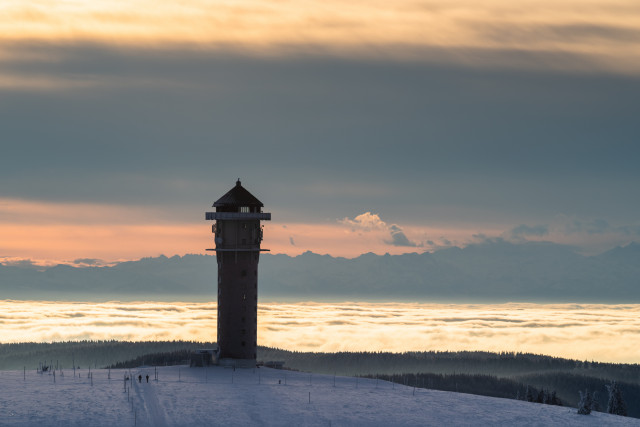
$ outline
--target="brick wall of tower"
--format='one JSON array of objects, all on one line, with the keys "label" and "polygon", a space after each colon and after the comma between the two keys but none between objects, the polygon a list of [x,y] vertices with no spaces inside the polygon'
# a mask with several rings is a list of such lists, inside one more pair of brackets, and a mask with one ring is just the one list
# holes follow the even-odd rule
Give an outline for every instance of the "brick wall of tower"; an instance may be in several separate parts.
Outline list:
[{"label": "brick wall of tower", "polygon": [[[257,343],[257,281],[260,243],[260,222],[256,220],[218,220],[216,224],[216,240],[218,271],[218,344],[220,348],[220,358],[249,359],[255,360]],[[233,251],[223,251],[219,249],[230,249]]]}]

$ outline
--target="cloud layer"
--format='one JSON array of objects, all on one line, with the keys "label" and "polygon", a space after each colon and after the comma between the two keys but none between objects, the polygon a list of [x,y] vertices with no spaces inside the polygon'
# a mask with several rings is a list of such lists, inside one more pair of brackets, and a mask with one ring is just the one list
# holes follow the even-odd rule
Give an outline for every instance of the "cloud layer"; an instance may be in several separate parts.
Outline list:
[{"label": "cloud layer", "polygon": [[[636,363],[640,358],[638,340],[640,305],[589,305],[481,304],[467,305],[433,304],[300,303],[294,304],[270,303],[259,305],[258,344],[300,351],[377,351],[474,350],[531,352],[585,360]],[[150,302],[68,303],[0,301],[3,342],[80,340],[196,340],[207,341],[216,336],[216,305],[212,303],[156,303]]]},{"label": "cloud layer", "polygon": [[371,56],[400,57],[421,60],[427,55],[442,61],[481,65],[495,64],[532,67],[542,57],[542,67],[596,68],[628,72],[637,71],[640,64],[635,58],[640,42],[637,5],[630,0],[615,3],[597,2],[587,5],[570,0],[560,2],[544,1],[520,2],[516,5],[506,0],[482,2],[432,0],[427,2],[404,0],[391,4],[381,1],[352,1],[347,8],[342,1],[332,0],[319,5],[313,2],[280,1],[275,3],[259,0],[239,4],[206,0],[191,0],[175,4],[161,4],[148,0],[139,0],[123,3],[97,1],[89,3],[61,3],[53,7],[46,0],[31,0],[27,2],[14,1],[4,6],[0,29],[5,41],[27,40],[100,42],[117,45],[128,44],[146,45],[158,48],[168,44],[191,45],[206,49],[218,46],[228,46],[265,55],[285,55],[295,51],[327,51],[335,55],[351,55],[358,53]]},{"label": "cloud layer", "polygon": [[389,234],[390,239],[383,239],[383,242],[389,245],[397,247],[406,247],[413,248],[424,245],[418,244],[409,240],[400,226],[396,224],[388,224],[381,219],[379,215],[368,212],[365,213],[358,215],[353,219],[345,218],[339,221],[340,223],[350,227],[353,232],[361,235],[363,233],[383,231]]}]

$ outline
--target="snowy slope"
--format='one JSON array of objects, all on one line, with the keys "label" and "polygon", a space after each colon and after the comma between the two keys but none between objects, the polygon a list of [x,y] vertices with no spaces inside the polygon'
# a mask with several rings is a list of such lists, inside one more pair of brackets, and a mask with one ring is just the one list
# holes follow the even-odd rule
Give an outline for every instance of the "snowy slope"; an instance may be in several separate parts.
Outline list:
[{"label": "snowy slope", "polygon": [[[91,381],[86,370],[79,371],[75,378],[72,371],[57,372],[56,376],[28,371],[24,379],[22,371],[0,371],[0,426],[202,426],[206,425],[237,426],[261,425],[270,426],[367,426],[470,425],[512,426],[517,425],[563,426],[640,425],[640,420],[595,413],[589,416],[577,415],[575,409],[478,396],[410,388],[381,381],[320,375],[269,369],[190,368],[183,366],[158,368],[158,380],[154,382],[155,368],[139,368],[130,371],[134,376],[143,375],[142,383],[134,382],[125,389],[124,370],[107,371],[95,370]],[[143,377],[149,374],[149,384]]]}]

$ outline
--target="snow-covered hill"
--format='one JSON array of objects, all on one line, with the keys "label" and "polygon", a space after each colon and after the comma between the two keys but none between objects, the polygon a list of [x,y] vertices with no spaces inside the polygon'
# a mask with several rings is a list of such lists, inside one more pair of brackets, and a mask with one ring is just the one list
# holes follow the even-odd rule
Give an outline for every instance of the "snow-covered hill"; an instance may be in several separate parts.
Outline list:
[{"label": "snow-covered hill", "polygon": [[41,375],[33,371],[0,371],[0,426],[214,426],[425,426],[473,425],[508,426],[526,425],[555,426],[640,426],[640,420],[597,413],[588,416],[578,415],[575,409],[502,399],[412,388],[375,380],[321,375],[270,369],[189,368],[176,366],[157,369],[158,381],[154,380],[157,368],[138,368],[130,371],[133,377],[142,376],[142,382],[124,382],[127,370],[94,370],[90,379],[87,370],[58,372]]}]

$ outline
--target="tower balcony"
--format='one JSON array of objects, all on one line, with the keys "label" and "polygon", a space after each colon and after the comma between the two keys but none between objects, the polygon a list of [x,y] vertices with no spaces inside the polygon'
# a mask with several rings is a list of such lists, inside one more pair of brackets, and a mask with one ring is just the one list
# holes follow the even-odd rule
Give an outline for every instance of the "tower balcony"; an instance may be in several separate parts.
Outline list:
[{"label": "tower balcony", "polygon": [[255,212],[206,212],[206,220],[235,220],[239,221],[246,220],[271,220],[271,213]]},{"label": "tower balcony", "polygon": [[271,249],[257,248],[207,248],[204,250],[208,251],[221,252],[269,252],[270,250]]}]

